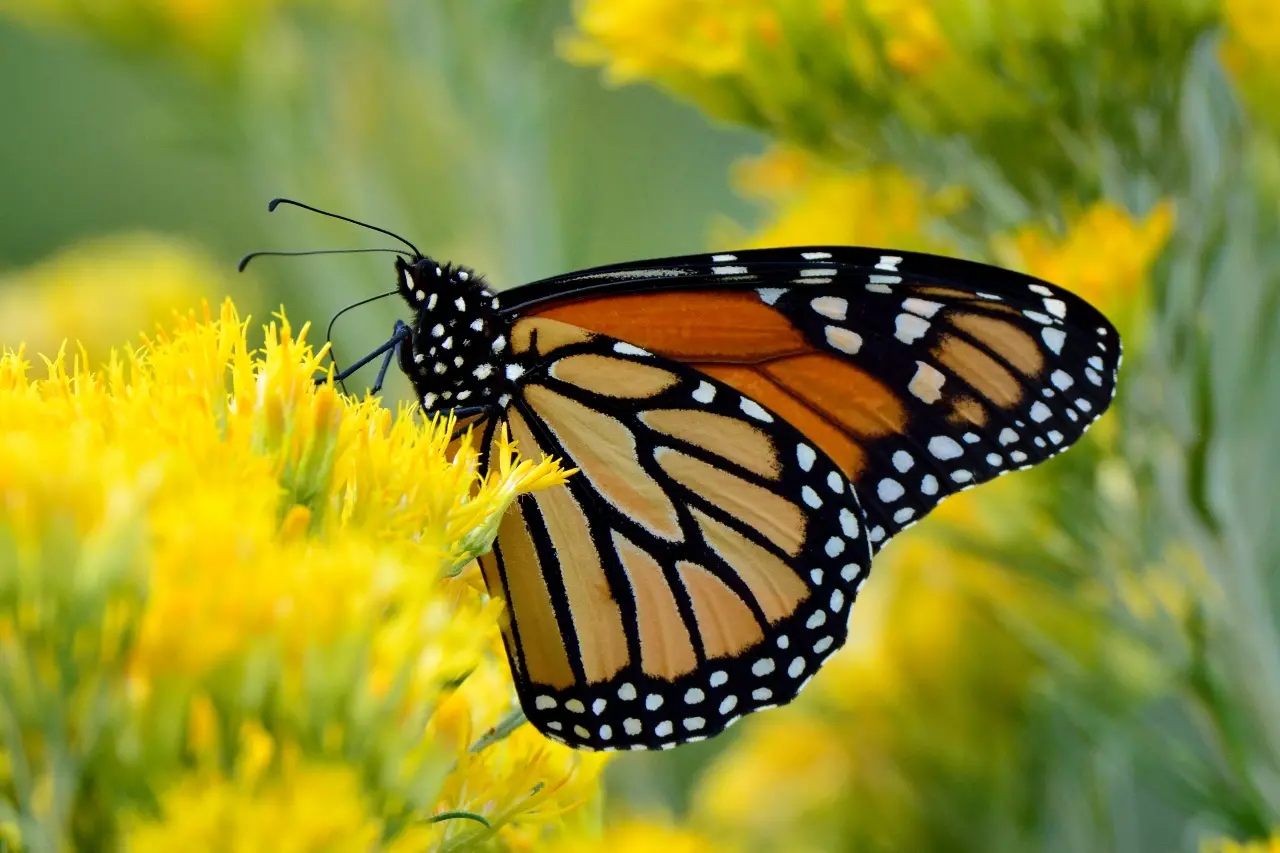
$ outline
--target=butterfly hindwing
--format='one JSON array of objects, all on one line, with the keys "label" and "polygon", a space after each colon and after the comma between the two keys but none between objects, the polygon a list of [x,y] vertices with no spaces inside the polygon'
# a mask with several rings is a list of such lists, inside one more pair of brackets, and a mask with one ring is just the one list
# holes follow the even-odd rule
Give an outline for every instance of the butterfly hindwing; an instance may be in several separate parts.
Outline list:
[{"label": "butterfly hindwing", "polygon": [[752,396],[792,423],[833,459],[858,488],[874,549],[926,514],[946,496],[1010,471],[1039,463],[1071,445],[1111,403],[1121,352],[1116,330],[1095,308],[1065,290],[1004,269],[933,256],[833,246],[674,258],[576,273],[515,290],[507,300],[517,310],[590,328],[685,363]]},{"label": "butterfly hindwing", "polygon": [[506,412],[507,425],[525,455],[550,454],[579,469],[566,487],[523,496],[502,521],[494,552],[481,560],[487,585],[509,605],[505,635],[522,707],[543,733],[575,746],[599,749],[662,748],[716,734],[747,712],[788,702],[846,637],[848,611],[870,566],[870,550],[861,509],[846,477],[814,441],[755,399],[683,363],[651,354],[633,344],[546,319],[518,320],[512,330],[512,354],[524,373]]}]

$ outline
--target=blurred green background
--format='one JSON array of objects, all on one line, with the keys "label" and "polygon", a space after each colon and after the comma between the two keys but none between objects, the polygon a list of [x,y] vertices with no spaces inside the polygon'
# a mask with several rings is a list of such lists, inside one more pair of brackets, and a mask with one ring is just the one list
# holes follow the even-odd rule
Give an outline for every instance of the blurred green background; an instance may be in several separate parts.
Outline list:
[{"label": "blurred green background", "polygon": [[[383,237],[297,211],[265,212],[270,197],[287,195],[398,231],[434,255],[474,265],[501,287],[592,264],[704,249],[712,215],[750,213],[726,185],[727,168],[736,156],[762,147],[749,133],[712,128],[695,110],[646,89],[606,92],[593,73],[556,58],[555,35],[570,22],[567,3],[474,2],[343,4],[210,4],[190,3],[190,20],[182,19],[184,4],[117,3],[53,4],[5,2],[16,11],[0,21],[0,92],[5,117],[0,152],[1,269],[13,271],[86,241],[142,232],[173,239],[201,253],[211,272],[228,276],[208,296],[230,289],[260,317],[285,301],[294,320],[325,324],[338,308],[387,288],[391,264],[379,256],[258,262],[244,281],[234,278],[234,262],[248,250],[387,245]],[[401,308],[386,302],[346,315],[336,338],[341,351],[352,352],[385,334]],[[7,341],[34,337],[19,317],[0,320]],[[103,330],[98,343],[119,343],[134,333],[126,326]],[[37,342],[57,346],[52,334]]]},{"label": "blurred green background", "polygon": [[[245,250],[387,246],[370,233],[291,209],[266,214],[266,199],[283,194],[399,231],[434,256],[465,261],[502,286],[597,263],[747,245],[838,242],[935,250],[1015,266],[1081,292],[1117,321],[1129,344],[1116,407],[1080,446],[1049,464],[957,498],[886,550],[855,616],[854,640],[795,705],[745,722],[720,739],[656,756],[621,755],[610,765],[604,829],[612,837],[563,841],[564,849],[1105,851],[1279,850],[1280,728],[1280,150],[1280,8],[1270,0],[424,0],[238,0],[0,0],[0,340],[49,349],[71,336],[102,352],[178,309],[231,293],[260,319],[283,302],[292,320],[324,324],[337,309],[391,285],[385,257],[264,259],[238,278],[233,263]],[[385,300],[347,315],[334,342],[348,356],[382,339],[401,307]]]}]

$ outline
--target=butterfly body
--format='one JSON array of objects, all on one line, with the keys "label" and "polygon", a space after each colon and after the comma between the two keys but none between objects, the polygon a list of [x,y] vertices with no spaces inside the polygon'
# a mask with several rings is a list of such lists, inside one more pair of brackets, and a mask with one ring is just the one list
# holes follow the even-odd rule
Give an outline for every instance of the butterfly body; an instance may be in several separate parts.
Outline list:
[{"label": "butterfly body", "polygon": [[406,345],[399,347],[399,366],[411,381],[425,413],[464,407],[505,406],[512,384],[507,369],[511,362],[507,347],[511,323],[498,314],[499,299],[473,269],[423,258],[410,263],[396,259],[397,288],[416,313]]},{"label": "butterfly body", "polygon": [[399,360],[426,412],[461,411],[473,416],[483,455],[491,451],[504,425],[526,455],[556,456],[578,471],[564,488],[523,496],[501,521],[494,550],[479,561],[489,592],[507,604],[503,635],[522,706],[534,726],[553,739],[587,749],[663,749],[716,734],[745,714],[790,701],[846,638],[849,612],[878,549],[948,496],[1004,473],[1041,462],[1072,444],[1111,402],[1120,360],[1120,338],[1103,316],[1077,296],[1027,276],[950,258],[850,247],[806,247],[669,258],[574,272],[495,295],[473,271],[421,258],[397,262],[399,289],[415,314]]}]

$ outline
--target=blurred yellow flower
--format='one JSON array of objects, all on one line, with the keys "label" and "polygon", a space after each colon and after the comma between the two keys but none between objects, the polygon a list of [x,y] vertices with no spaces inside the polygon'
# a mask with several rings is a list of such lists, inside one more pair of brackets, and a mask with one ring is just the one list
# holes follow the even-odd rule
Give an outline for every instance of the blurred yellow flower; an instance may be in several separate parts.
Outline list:
[{"label": "blurred yellow flower", "polygon": [[733,174],[734,185],[743,196],[764,200],[770,207],[769,217],[758,231],[745,239],[734,238],[725,227],[716,243],[743,243],[752,247],[774,247],[812,244],[887,246],[909,249],[940,248],[924,233],[931,220],[960,208],[964,202],[964,193],[956,188],[930,194],[921,183],[893,166],[851,172],[787,146],[776,146],[759,157],[737,163]]},{"label": "blurred yellow flower", "polygon": [[604,850],[615,853],[732,853],[736,848],[722,837],[711,838],[688,829],[673,827],[666,819],[631,817],[613,823],[601,834],[568,835],[560,841],[545,848],[548,853],[594,853]]},{"label": "blurred yellow flower", "polygon": [[0,273],[0,345],[14,346],[21,341],[33,352],[54,355],[65,341],[79,341],[95,356],[104,356],[107,349],[139,331],[154,329],[157,323],[171,321],[174,311],[227,291],[228,279],[204,253],[180,241],[152,234],[132,234],[87,240],[29,268]]},{"label": "blurred yellow flower", "polygon": [[907,75],[918,75],[932,68],[950,52],[950,46],[933,8],[935,4],[929,0],[866,0],[865,9],[885,33],[885,57],[895,69]]},{"label": "blurred yellow flower", "polygon": [[777,27],[769,8],[773,4],[759,0],[582,0],[576,5],[579,33],[562,41],[562,52],[573,62],[603,65],[610,80],[622,84],[674,72],[688,72],[709,77],[741,71],[751,39],[768,37]]},{"label": "blurred yellow flower", "polygon": [[1280,831],[1268,838],[1246,842],[1238,842],[1226,839],[1216,840],[1206,842],[1201,845],[1201,853],[1280,853]]},{"label": "blurred yellow flower", "polygon": [[1280,63],[1280,7],[1268,0],[1222,0],[1222,12],[1233,50],[1244,51],[1248,59],[1263,62],[1275,67]]},{"label": "blurred yellow flower", "polygon": [[1026,227],[1008,237],[997,237],[993,242],[997,252],[1006,263],[1023,269],[1030,274],[1072,290],[1108,314],[1120,311],[1141,291],[1153,263],[1157,260],[1172,232],[1175,218],[1173,203],[1166,201],[1159,202],[1142,218],[1135,217],[1118,204],[1104,200],[1095,204],[1069,222],[1065,236],[1059,237],[1036,225]]},{"label": "blurred yellow flower", "polygon": [[[418,845],[451,829],[422,822],[442,810],[465,808],[488,817],[492,828],[463,819],[499,840],[546,833],[596,795],[600,760],[549,744],[528,726],[472,754],[473,729],[495,725],[516,706],[504,662],[496,653],[498,609],[459,568],[491,545],[497,518],[520,493],[561,485],[566,475],[553,461],[520,460],[512,443],[501,441],[489,475],[479,478],[477,453],[467,442],[450,451],[451,422],[416,423],[408,407],[393,417],[376,399],[354,400],[313,382],[322,360],[282,317],[266,327],[264,348],[250,350],[246,326],[228,300],[217,318],[185,317],[138,349],[114,350],[102,370],[89,370],[83,356],[58,355],[37,372],[20,351],[0,355],[0,700],[21,738],[0,741],[0,754],[19,763],[22,773],[0,773],[0,804],[17,814],[16,831],[57,848],[83,837],[110,839],[123,815],[140,815],[150,789],[157,793],[163,814],[129,824],[138,849],[214,849],[198,842],[210,832],[231,831],[235,849],[393,849],[408,825]],[[216,757],[228,731],[239,731],[237,774],[222,776]],[[88,761],[103,750],[117,760]]]},{"label": "blurred yellow flower", "polygon": [[115,0],[99,3],[85,3],[74,0],[0,0],[0,14],[31,25],[56,27],[81,32],[121,48],[149,53],[169,54],[186,63],[202,62],[223,70],[255,32],[262,29],[273,13],[286,6],[312,3],[316,0]]},{"label": "blurred yellow flower", "polygon": [[1222,0],[1222,13],[1225,23],[1226,35],[1221,44],[1222,61],[1230,70],[1249,104],[1264,121],[1269,122],[1272,128],[1280,127],[1280,109],[1276,108],[1280,95],[1280,6],[1268,0]]},{"label": "blurred yellow flower", "polygon": [[793,706],[741,722],[741,738],[703,773],[695,795],[694,824],[715,837],[726,837],[750,850],[903,849],[948,849],[951,816],[935,814],[936,797],[974,798],[998,809],[1009,761],[1017,764],[1027,697],[1046,670],[1016,625],[1050,639],[1075,660],[1121,665],[1105,631],[1091,616],[1020,570],[968,554],[949,537],[958,530],[994,543],[1021,540],[1047,523],[1029,506],[1027,478],[1003,478],[943,502],[927,525],[908,532],[877,557],[875,570],[854,608],[849,645],[829,661]]},{"label": "blurred yellow flower", "polygon": [[[357,768],[347,765],[300,760],[295,750],[281,760],[278,771],[255,765],[268,756],[254,756],[248,744],[231,779],[217,773],[194,772],[166,791],[159,804],[163,818],[137,821],[126,830],[126,849],[132,853],[169,853],[173,851],[234,850],[238,853],[312,853],[349,851],[422,849],[421,840],[410,837],[416,833],[404,833],[392,844],[379,847],[383,823],[365,799]],[[264,736],[266,751],[275,749],[269,737]]]},{"label": "blurred yellow flower", "polygon": [[744,741],[721,756],[701,780],[697,794],[697,810],[706,820],[726,826],[737,826],[749,832],[753,829],[780,829],[797,823],[816,810],[833,807],[844,795],[854,771],[852,756],[831,741],[833,733],[829,722],[807,717],[788,708],[752,722]]}]

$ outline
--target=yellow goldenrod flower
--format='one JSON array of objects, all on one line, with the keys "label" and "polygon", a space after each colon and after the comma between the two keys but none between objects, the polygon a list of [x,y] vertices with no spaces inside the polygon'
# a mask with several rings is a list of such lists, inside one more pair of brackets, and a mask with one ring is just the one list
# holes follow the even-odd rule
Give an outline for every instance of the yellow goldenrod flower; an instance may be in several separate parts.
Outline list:
[{"label": "yellow goldenrod flower", "polygon": [[1040,226],[1029,226],[1008,237],[995,239],[996,250],[1008,264],[1020,267],[1031,274],[1072,290],[1107,313],[1120,311],[1129,305],[1146,280],[1151,266],[1159,256],[1172,232],[1174,221],[1174,206],[1168,201],[1157,204],[1143,218],[1137,218],[1115,203],[1103,201],[1094,205],[1070,222],[1065,237],[1052,236]]},{"label": "yellow goldenrod flower", "polygon": [[1280,830],[1267,839],[1263,839],[1246,842],[1239,842],[1227,839],[1208,841],[1201,845],[1201,853],[1280,853]]},{"label": "yellow goldenrod flower", "polygon": [[219,272],[212,261],[195,248],[170,238],[147,234],[134,234],[87,240],[29,268],[0,273],[0,342],[24,341],[35,352],[56,353],[64,341],[79,341],[96,358],[104,358],[108,348],[143,330],[155,329],[157,323],[171,321],[175,311],[227,290],[227,277]]},{"label": "yellow goldenrod flower", "polygon": [[[921,183],[893,167],[851,172],[819,161],[792,148],[777,146],[758,158],[738,163],[735,172],[735,185],[744,196],[765,200],[773,209],[762,229],[744,241],[754,247],[825,244],[884,246],[913,249],[931,247],[925,231],[930,221],[963,205],[964,194],[958,189],[929,194]],[[724,236],[723,242],[741,242]]]},{"label": "yellow goldenrod flower", "polygon": [[886,58],[893,67],[904,74],[915,76],[927,72],[951,52],[951,48],[933,8],[934,4],[925,0],[866,0],[865,10],[884,31]]},{"label": "yellow goldenrod flower", "polygon": [[1262,62],[1274,68],[1280,63],[1280,8],[1267,0],[1222,0],[1222,12],[1230,38],[1232,51],[1242,51],[1241,60]]},{"label": "yellow goldenrod flower", "polygon": [[[46,358],[38,369],[21,349],[0,356],[0,703],[12,716],[1,750],[0,800],[18,819],[0,832],[16,832],[34,849],[53,849],[126,831],[132,849],[412,850],[465,829],[500,840],[543,836],[595,795],[601,760],[552,745],[527,726],[473,754],[472,742],[516,708],[498,645],[499,603],[488,601],[464,566],[490,546],[497,520],[518,494],[562,484],[567,474],[551,460],[520,460],[513,442],[500,440],[488,476],[480,477],[477,451],[465,441],[450,450],[451,421],[418,424],[407,407],[394,416],[373,399],[353,400],[313,383],[322,359],[282,317],[267,327],[262,350],[250,349],[246,326],[228,300],[217,318],[188,318],[92,371],[83,355]],[[431,824],[433,814],[470,811],[490,824],[467,817]],[[147,791],[159,798],[160,814],[146,814]],[[231,768],[218,758],[239,755]]]},{"label": "yellow goldenrod flower", "polygon": [[665,853],[732,853],[738,848],[723,838],[701,835],[689,829],[673,827],[666,819],[631,817],[612,824],[601,834],[570,835],[548,848],[548,853],[594,853],[605,849],[613,853],[651,853],[656,850]]},{"label": "yellow goldenrod flower", "polygon": [[741,70],[751,40],[768,36],[777,29],[766,2],[756,0],[587,0],[578,4],[577,17],[580,33],[562,44],[566,56],[576,62],[604,65],[608,77],[617,84],[652,78],[671,72],[718,76]]}]

